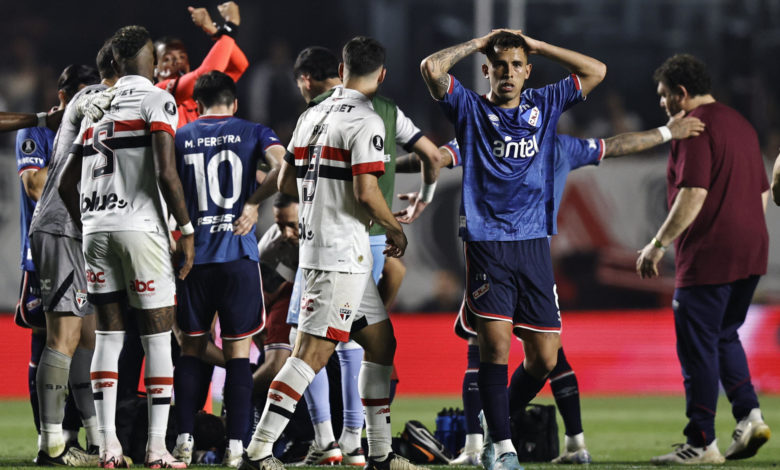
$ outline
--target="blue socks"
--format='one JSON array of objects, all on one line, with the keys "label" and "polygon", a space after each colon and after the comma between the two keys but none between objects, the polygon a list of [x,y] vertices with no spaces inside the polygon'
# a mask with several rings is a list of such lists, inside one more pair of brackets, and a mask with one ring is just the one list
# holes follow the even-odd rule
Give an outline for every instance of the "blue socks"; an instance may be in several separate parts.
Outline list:
[{"label": "blue socks", "polygon": [[226,423],[226,433],[228,439],[242,440],[246,437],[250,424],[251,403],[252,385],[253,385],[251,371],[248,358],[239,358],[226,361],[226,372],[224,398],[227,410]]},{"label": "blue socks", "polygon": [[582,425],[578,384],[576,376],[565,356],[563,348],[558,350],[558,356],[557,365],[550,374],[549,378],[556,405],[562,417],[565,428],[565,434],[569,436],[574,436],[584,431]]},{"label": "blue socks", "polygon": [[[521,363],[512,375],[509,391],[509,410],[511,414],[523,408],[535,397],[545,384],[546,378],[542,380],[537,379],[525,371],[523,364]],[[483,404],[484,402],[484,394],[483,396]]]},{"label": "blue socks", "polygon": [[509,422],[509,405],[507,397],[507,381],[508,365],[480,362],[478,376],[479,391],[487,424],[489,429],[490,435],[494,442],[499,442],[511,438]]},{"label": "blue socks", "polygon": [[466,423],[466,434],[481,434],[482,432],[478,414],[482,407],[478,382],[478,376],[480,368],[479,349],[479,345],[468,345],[467,362],[467,369],[464,374],[462,389],[462,398]]},{"label": "blue socks", "polygon": [[179,434],[186,433],[192,434],[194,430],[194,422],[195,414],[198,408],[199,393],[197,392],[201,386],[202,380],[201,374],[203,370],[200,359],[192,356],[183,356],[178,357],[174,371],[175,410]]}]

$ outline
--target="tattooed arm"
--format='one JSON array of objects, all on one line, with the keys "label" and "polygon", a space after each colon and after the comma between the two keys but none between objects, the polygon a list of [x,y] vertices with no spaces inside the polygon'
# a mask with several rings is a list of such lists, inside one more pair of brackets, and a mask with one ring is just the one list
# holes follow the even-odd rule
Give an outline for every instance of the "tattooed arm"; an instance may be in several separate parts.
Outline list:
[{"label": "tattooed arm", "polygon": [[482,52],[486,44],[488,39],[495,31],[487,35],[442,50],[430,55],[422,61],[420,66],[421,72],[431,95],[438,100],[442,99],[446,94],[449,84],[449,79],[448,72],[455,64],[465,57],[475,52]]},{"label": "tattooed arm", "polygon": [[[609,158],[622,156],[637,153],[661,144],[665,142],[662,132],[657,128],[639,132],[633,132],[621,134],[605,139],[605,149],[604,158]],[[671,134],[671,139],[678,140],[699,136],[705,127],[704,123],[695,117],[683,117],[683,111],[670,119],[666,126]]]}]

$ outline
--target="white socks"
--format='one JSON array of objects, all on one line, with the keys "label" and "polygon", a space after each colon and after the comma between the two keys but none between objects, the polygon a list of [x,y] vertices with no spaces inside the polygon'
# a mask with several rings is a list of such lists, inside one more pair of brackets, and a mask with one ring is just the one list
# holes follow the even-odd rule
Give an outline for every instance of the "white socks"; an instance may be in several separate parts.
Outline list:
[{"label": "white socks", "polygon": [[146,355],[144,382],[147,394],[149,426],[148,430],[147,453],[159,454],[167,452],[165,441],[173,384],[173,365],[171,355],[171,342],[170,331],[151,335],[142,335],[141,339]]},{"label": "white socks", "polygon": [[116,427],[115,423],[117,399],[118,360],[123,346],[125,331],[96,331],[96,338],[95,349],[92,359],[90,375],[97,419],[98,419],[98,429],[103,437],[103,445],[113,453],[119,454],[121,450],[121,445],[116,435]]},{"label": "white socks", "polygon": [[392,371],[392,366],[387,366],[371,362],[363,361],[358,380],[359,391],[365,410],[366,433],[369,447],[369,457],[382,461],[391,451],[390,398],[390,379]]}]

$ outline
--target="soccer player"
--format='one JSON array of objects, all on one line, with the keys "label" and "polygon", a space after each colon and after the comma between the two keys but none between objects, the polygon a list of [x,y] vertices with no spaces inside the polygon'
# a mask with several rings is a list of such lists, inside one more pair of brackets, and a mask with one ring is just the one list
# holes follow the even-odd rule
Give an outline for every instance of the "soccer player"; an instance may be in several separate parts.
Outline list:
[{"label": "soccer player", "polygon": [[[569,172],[587,165],[597,165],[604,159],[634,154],[661,144],[670,139],[683,139],[698,135],[704,130],[704,124],[695,117],[685,117],[680,113],[670,118],[666,126],[641,132],[626,133],[604,139],[581,139],[565,135],[557,135],[555,142],[554,166],[555,182],[554,216],[557,221],[557,214]],[[585,445],[580,409],[578,385],[575,374],[561,346],[558,352],[558,361],[549,378],[554,397],[565,426],[565,451],[552,462],[583,464],[592,461]],[[456,335],[468,341],[467,366],[463,381],[462,396],[466,418],[466,441],[464,450],[459,457],[449,463],[453,465],[478,465],[480,451],[482,447],[482,433],[479,422],[478,413],[482,408],[477,381],[479,362],[479,349],[476,332],[466,322],[466,307],[465,299],[454,325]],[[439,148],[442,155],[442,167],[454,168],[462,164],[458,141],[454,139]],[[419,172],[419,161],[414,153],[398,158],[397,172]],[[514,414],[518,405],[512,401],[512,388],[510,387],[510,414]],[[405,195],[412,202],[417,196],[417,192]]]},{"label": "soccer player", "polygon": [[[238,107],[235,82],[223,72],[213,71],[199,77],[192,94],[198,104],[199,119],[178,129],[175,140],[176,162],[186,197],[190,219],[195,221],[195,255],[194,266],[187,278],[177,283],[177,323],[183,334],[181,341],[182,351],[175,368],[174,389],[177,400],[175,408],[179,433],[173,455],[188,464],[192,458],[196,397],[189,391],[197,389],[201,381],[200,357],[205,353],[215,312],[219,314],[226,374],[224,400],[227,409],[226,426],[228,446],[224,455],[224,465],[237,468],[243,452],[242,439],[249,433],[252,386],[252,374],[249,363],[251,338],[262,327],[264,312],[257,243],[254,229],[260,200],[254,171],[260,161],[278,167],[286,151],[273,131],[265,126],[233,117]],[[243,235],[233,234],[234,224],[249,224]],[[276,181],[266,180],[263,184],[276,186]]]},{"label": "soccer player", "polygon": [[[94,319],[91,308],[86,301],[86,283],[83,277],[83,263],[78,263],[81,251],[79,232],[65,232],[69,217],[62,207],[54,182],[59,177],[63,163],[81,120],[80,102],[96,88],[94,84],[100,79],[94,68],[83,65],[74,65],[65,69],[58,82],[58,94],[60,105],[65,111],[62,124],[51,146],[51,155],[45,168],[23,174],[22,179],[38,201],[29,221],[30,245],[27,253],[36,269],[40,285],[40,299],[46,319],[46,344],[41,354],[35,378],[41,427],[38,465],[96,465],[98,456],[87,454],[70,442],[63,432],[64,407],[69,383],[86,431],[88,448],[94,451],[100,442],[93,402],[89,385],[89,367],[94,346]],[[97,62],[102,73],[111,56],[106,57],[104,48],[99,52]],[[22,151],[31,150],[33,146],[43,148],[44,142],[22,144]]]},{"label": "soccer player", "polygon": [[158,58],[155,70],[156,85],[172,94],[175,98],[178,109],[179,119],[177,128],[198,118],[197,104],[193,98],[194,86],[198,77],[210,71],[215,70],[226,73],[236,82],[248,67],[248,60],[235,41],[240,22],[240,13],[238,5],[233,0],[218,5],[218,11],[225,21],[224,25],[218,26],[212,22],[207,9],[188,7],[193,23],[202,29],[206,34],[215,39],[215,43],[199,67],[191,71],[188,54],[182,41],[174,38],[163,38],[156,41],[155,46]]},{"label": "soccer player", "polygon": [[[353,465],[363,465],[365,461],[360,442],[363,419],[356,382],[363,350],[353,341],[337,345],[336,349],[342,370],[342,394],[344,401],[344,424],[340,438],[337,443],[332,430],[328,389],[329,385],[326,370],[321,370],[307,389],[305,394],[316,437],[305,460],[306,464],[320,464],[338,462]],[[376,94],[371,101],[373,108],[381,117],[385,126],[385,135],[394,137],[385,142],[385,172],[377,182],[389,208],[392,204],[395,176],[396,145],[400,144],[405,150],[417,152],[422,158],[422,197],[397,214],[401,222],[410,223],[418,217],[433,197],[439,170],[438,153],[435,146],[391,99]],[[294,65],[293,72],[301,94],[311,107],[331,96],[342,83],[339,73],[339,58],[326,47],[308,47],[300,52]],[[370,227],[369,238],[373,257],[372,276],[375,283],[379,283],[384,270],[385,229],[378,224]],[[393,283],[384,282],[380,294],[386,308],[400,286],[400,280]],[[386,276],[396,279],[403,276],[403,266],[399,261],[394,272],[395,276]]]},{"label": "soccer player", "polygon": [[264,349],[264,361],[253,374],[254,394],[257,398],[266,395],[271,382],[292,352],[293,346],[290,340],[290,326],[286,320],[291,301],[295,277],[298,266],[299,245],[298,204],[294,198],[279,192],[274,200],[273,207],[274,224],[267,230],[258,243],[260,266],[263,282],[263,296],[265,300],[267,313],[264,328],[265,336],[261,345]]},{"label": "soccer player", "polygon": [[396,221],[377,186],[377,179],[384,171],[385,130],[382,120],[372,109],[370,100],[385,76],[383,47],[375,39],[356,36],[343,47],[343,62],[339,68],[344,84],[327,99],[309,108],[299,119],[280,172],[279,187],[282,192],[299,195],[300,263],[305,281],[295,350],[270,386],[268,400],[241,467],[245,469],[279,469],[283,466],[271,453],[273,444],[283,430],[303,392],[334,351],[337,342],[347,342],[352,336],[365,350],[359,381],[360,395],[365,407],[369,456],[366,468],[399,470],[418,468],[392,452],[390,445],[389,395],[395,340],[391,325],[370,274],[372,263],[368,234],[369,221],[380,224],[387,230],[387,247],[384,254],[397,257],[403,256],[407,242],[400,224]]},{"label": "soccer player", "polygon": [[[477,330],[480,349],[479,388],[492,445],[496,459],[493,468],[504,470],[520,468],[510,437],[507,391],[507,366],[512,332],[516,332],[523,341],[526,359],[516,372],[520,389],[518,403],[526,404],[536,395],[555,366],[560,345],[560,315],[557,304],[547,237],[554,233],[553,210],[553,165],[555,128],[561,113],[584,98],[605,77],[606,67],[598,60],[536,40],[517,31],[500,30],[435,53],[421,61],[421,72],[432,96],[439,101],[446,114],[454,124],[463,155],[462,234],[467,263],[467,300]],[[481,67],[492,88],[485,98],[465,88],[447,71],[459,60],[477,51],[487,54],[487,62]],[[569,77],[544,88],[521,91],[532,69],[527,58],[531,54],[539,54],[561,63],[573,73]],[[489,456],[482,463],[490,469],[493,458]]]},{"label": "soccer player", "polygon": [[726,460],[750,458],[770,438],[770,430],[763,420],[738,331],[745,320],[760,275],[766,274],[768,259],[768,234],[764,215],[769,189],[756,132],[750,123],[733,109],[716,101],[711,92],[711,81],[705,64],[691,55],[679,54],[668,59],[653,73],[661,106],[669,116],[681,112],[700,118],[707,128],[698,138],[672,143],[667,172],[669,214],[650,242],[642,249],[636,263],[637,272],[642,279],[658,276],[658,264],[668,246],[675,240],[675,289],[673,304],[678,357],[682,366],[688,423],[684,430],[687,441],[670,453],[653,458],[654,463],[703,464],[725,462],[716,442],[714,423],[720,381],[732,406],[732,413],[737,422],[732,441],[725,453]]},{"label": "soccer player", "polygon": [[97,310],[96,346],[91,369],[92,386],[99,424],[104,440],[101,450],[101,466],[111,468],[126,465],[115,428],[117,367],[125,329],[119,302],[126,298],[138,321],[146,357],[144,381],[148,399],[149,424],[145,463],[150,468],[185,468],[185,464],[174,459],[164,445],[173,381],[170,332],[174,317],[173,311],[175,288],[173,268],[170,257],[165,205],[173,215],[182,232],[176,248],[184,257],[178,276],[184,280],[191,269],[194,255],[194,229],[190,221],[180,181],[176,172],[174,150],[175,127],[178,121],[176,105],[170,95],[152,85],[155,56],[148,30],[139,26],[126,26],[116,31],[111,41],[114,65],[119,79],[115,85],[115,97],[108,112],[96,123],[85,121],[62,175],[58,188],[67,209],[78,228],[83,227],[88,295]]}]

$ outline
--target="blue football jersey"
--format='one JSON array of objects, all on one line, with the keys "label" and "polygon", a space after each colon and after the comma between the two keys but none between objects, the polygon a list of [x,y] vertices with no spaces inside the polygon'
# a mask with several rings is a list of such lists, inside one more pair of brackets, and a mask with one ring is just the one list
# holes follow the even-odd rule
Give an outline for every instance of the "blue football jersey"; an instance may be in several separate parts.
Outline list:
[{"label": "blue football jersey", "polygon": [[581,139],[566,135],[556,135],[555,148],[554,191],[554,233],[557,233],[557,215],[560,205],[565,187],[566,180],[569,172],[586,165],[598,165],[601,161],[604,155],[605,148],[603,139]]},{"label": "blue football jersey", "polygon": [[274,132],[265,126],[229,116],[201,116],[199,119],[178,129],[175,139],[177,169],[184,189],[189,214],[195,230],[195,264],[225,262],[245,258],[258,261],[257,241],[253,228],[247,236],[235,236],[232,231],[232,223],[240,217],[244,203],[256,189],[256,170],[258,161],[265,161],[265,152],[272,145],[282,145]]},{"label": "blue football jersey", "polygon": [[440,103],[448,118],[453,122],[463,161],[463,173],[460,234],[467,241],[513,241],[546,237],[554,232],[554,141],[557,123],[562,112],[583,99],[579,78],[573,75],[542,88],[524,90],[518,107],[507,109],[496,106],[485,97],[463,87],[455,77],[450,76],[450,87]]},{"label": "blue football jersey", "polygon": [[[17,134],[15,148],[18,173],[20,177],[26,170],[38,170],[47,166],[52,152],[55,132],[45,127],[22,128]],[[24,190],[24,186],[20,178],[20,215],[21,237],[21,269],[28,271],[35,271],[29,246],[29,227],[36,202],[29,198]]]}]

